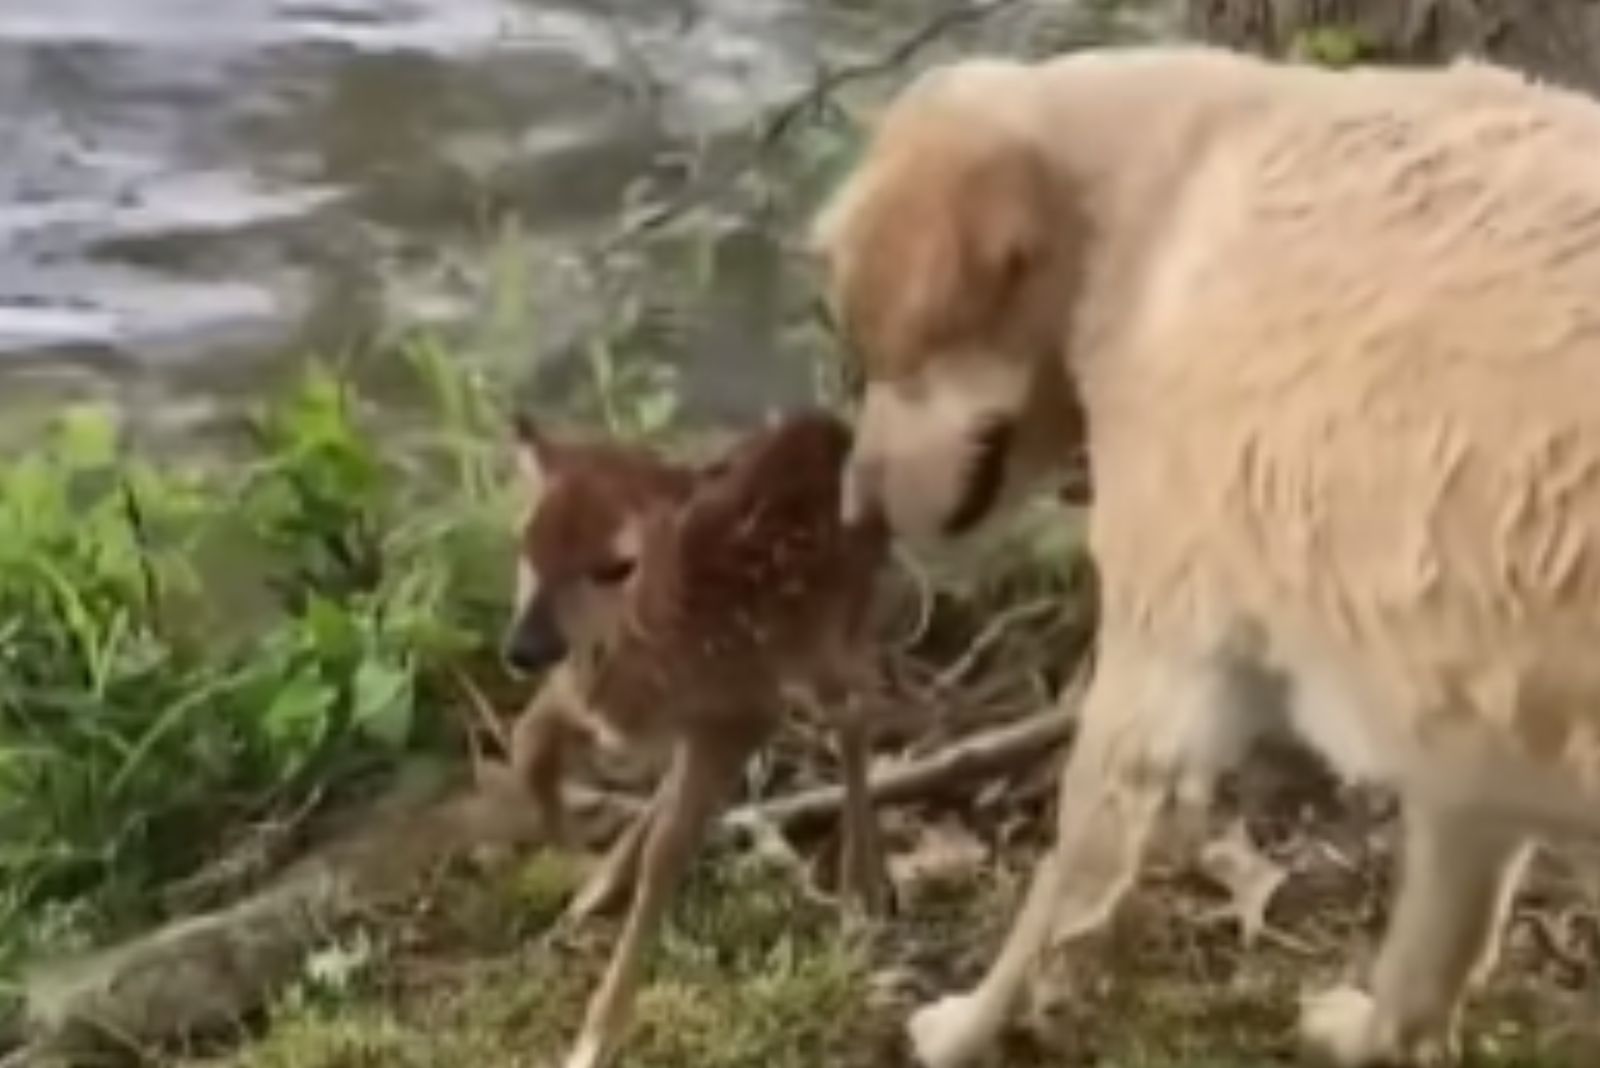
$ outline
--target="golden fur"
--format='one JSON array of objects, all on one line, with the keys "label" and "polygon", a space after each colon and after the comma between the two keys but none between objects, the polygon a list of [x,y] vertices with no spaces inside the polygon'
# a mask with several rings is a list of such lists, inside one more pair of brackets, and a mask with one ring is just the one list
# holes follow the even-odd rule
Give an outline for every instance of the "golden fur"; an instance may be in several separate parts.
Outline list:
[{"label": "golden fur", "polygon": [[1530,842],[1600,831],[1600,106],[1492,67],[1464,62],[1443,70],[1323,72],[1192,47],[1084,53],[1036,65],[973,59],[923,76],[882,115],[866,156],[816,226],[837,312],[865,367],[866,391],[845,502],[847,515],[879,513],[913,537],[969,527],[985,428],[1009,425],[1008,493],[1048,468],[1083,411],[1095,490],[1091,539],[1104,593],[1099,660],[1080,738],[1062,780],[1059,837],[1001,954],[977,989],[918,1012],[910,1030],[924,1065],[953,1068],[989,1049],[1045,944],[1100,925],[1136,873],[1143,841],[1169,795],[1199,796],[1260,731],[1290,726],[1347,775],[1394,785],[1405,802],[1407,843],[1396,904],[1369,989],[1342,988],[1307,1000],[1301,1026],[1310,1045],[1343,1066],[1450,1059],[1462,993],[1492,959],[1500,921]]}]

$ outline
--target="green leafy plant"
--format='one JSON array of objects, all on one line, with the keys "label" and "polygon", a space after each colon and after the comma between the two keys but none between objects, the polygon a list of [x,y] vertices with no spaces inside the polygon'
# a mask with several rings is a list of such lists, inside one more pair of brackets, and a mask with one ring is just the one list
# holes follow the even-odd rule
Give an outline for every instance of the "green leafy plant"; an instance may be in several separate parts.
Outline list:
[{"label": "green leafy plant", "polygon": [[594,340],[587,348],[586,361],[590,376],[589,392],[603,428],[612,435],[627,439],[647,439],[657,436],[673,422],[678,412],[678,381],[675,369],[670,366],[632,353],[607,338]]},{"label": "green leafy plant", "polygon": [[335,369],[317,361],[251,421],[253,452],[244,465],[152,463],[121,434],[110,411],[88,408],[66,411],[32,453],[0,461],[0,888],[0,974],[13,960],[148,908],[154,888],[195,868],[254,821],[352,783],[440,732],[426,711],[441,691],[445,672],[478,655],[502,613],[510,508],[488,384],[420,341],[404,352],[425,396],[427,432],[381,436],[362,414],[361,399]]},{"label": "green leafy plant", "polygon": [[1376,43],[1369,33],[1359,27],[1340,25],[1317,25],[1301,28],[1293,35],[1288,51],[1289,57],[1295,61],[1339,69],[1346,68],[1373,57],[1376,51]]}]

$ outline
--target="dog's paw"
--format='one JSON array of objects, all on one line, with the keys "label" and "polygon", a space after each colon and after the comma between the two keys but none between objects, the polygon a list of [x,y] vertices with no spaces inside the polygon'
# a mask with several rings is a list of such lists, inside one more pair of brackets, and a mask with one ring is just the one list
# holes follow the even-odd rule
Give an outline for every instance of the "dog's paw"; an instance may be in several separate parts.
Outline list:
[{"label": "dog's paw", "polygon": [[911,1016],[907,1028],[916,1062],[923,1068],[967,1068],[983,1053],[992,1035],[979,1016],[975,1000],[970,994],[946,997],[917,1011]]},{"label": "dog's paw", "polygon": [[1342,1068],[1363,1068],[1373,1062],[1372,1028],[1374,1005],[1370,995],[1353,987],[1341,986],[1306,997],[1302,1000],[1300,1016],[1300,1037],[1308,1053],[1326,1063]]},{"label": "dog's paw", "polygon": [[1308,997],[1302,1001],[1300,1029],[1302,1042],[1312,1056],[1338,1068],[1378,1068],[1382,1066],[1409,1066],[1413,1068],[1438,1068],[1455,1063],[1457,1059],[1456,1047],[1447,1025],[1429,1032],[1416,1031],[1403,1037],[1394,1021],[1386,1021],[1371,995],[1346,985]]}]

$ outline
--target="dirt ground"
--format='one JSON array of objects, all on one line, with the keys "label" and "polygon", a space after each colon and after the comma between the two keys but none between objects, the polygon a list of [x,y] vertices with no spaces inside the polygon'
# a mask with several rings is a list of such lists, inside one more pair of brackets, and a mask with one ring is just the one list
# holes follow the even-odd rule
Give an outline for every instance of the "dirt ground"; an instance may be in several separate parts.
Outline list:
[{"label": "dirt ground", "polygon": [[[1142,881],[1111,930],[1055,960],[1007,1042],[1002,1063],[1019,1068],[1092,1065],[1120,1068],[1233,1068],[1294,1063],[1293,1024],[1298,994],[1339,980],[1367,960],[1382,924],[1395,837],[1392,814],[1383,799],[1337,791],[1313,766],[1279,754],[1242,779],[1198,852],[1172,836],[1157,845]],[[976,978],[1002,934],[1048,823],[1052,759],[966,801],[887,812],[901,900],[898,916],[874,928],[847,930],[817,882],[831,843],[824,834],[783,860],[722,841],[700,863],[656,957],[623,1063],[639,1068],[782,1068],[910,1065],[899,1030],[909,1007]],[[235,1068],[402,1068],[456,1064],[501,1068],[557,1064],[616,931],[604,920],[559,943],[546,936],[586,858],[536,851],[444,871],[402,911],[380,916],[317,957],[257,1038],[226,1056],[193,1062]],[[1573,1068],[1600,1063],[1596,986],[1600,924],[1580,869],[1541,858],[1521,898],[1500,968],[1467,1017],[1470,1064],[1483,1068]]]}]

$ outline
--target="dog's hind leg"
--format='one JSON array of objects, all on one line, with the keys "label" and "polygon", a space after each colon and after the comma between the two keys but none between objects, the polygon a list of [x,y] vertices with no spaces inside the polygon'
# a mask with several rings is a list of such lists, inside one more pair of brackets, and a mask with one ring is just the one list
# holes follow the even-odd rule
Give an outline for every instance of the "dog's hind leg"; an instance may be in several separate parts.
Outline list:
[{"label": "dog's hind leg", "polygon": [[969,1064],[991,1049],[1021,996],[1032,969],[1052,943],[1088,934],[1105,922],[1137,874],[1147,838],[1169,791],[1170,770],[1152,762],[1153,733],[1162,723],[1146,704],[1151,694],[1141,683],[1138,658],[1103,657],[1085,702],[1080,734],[1064,771],[1059,791],[1057,840],[1036,871],[1023,906],[999,955],[975,990],[926,1006],[911,1018],[909,1029],[916,1056],[924,1068],[957,1068]]},{"label": "dog's hind leg", "polygon": [[1493,964],[1504,920],[1530,850],[1517,834],[1479,813],[1441,810],[1416,799],[1407,799],[1400,885],[1388,931],[1372,974],[1372,995],[1346,986],[1308,998],[1303,1007],[1302,1037],[1312,1052],[1344,1068],[1359,1068],[1379,1064],[1431,1064],[1451,1062],[1456,1056],[1456,1020],[1463,995],[1470,983],[1480,980]]},{"label": "dog's hind leg", "polygon": [[675,890],[702,840],[707,824],[735,786],[748,756],[760,739],[738,733],[688,736],[678,743],[673,762],[651,814],[638,861],[638,871],[630,913],[600,985],[589,1002],[580,1033],[564,1068],[601,1068],[608,1063],[623,1036],[640,977],[645,950],[654,935]]}]

